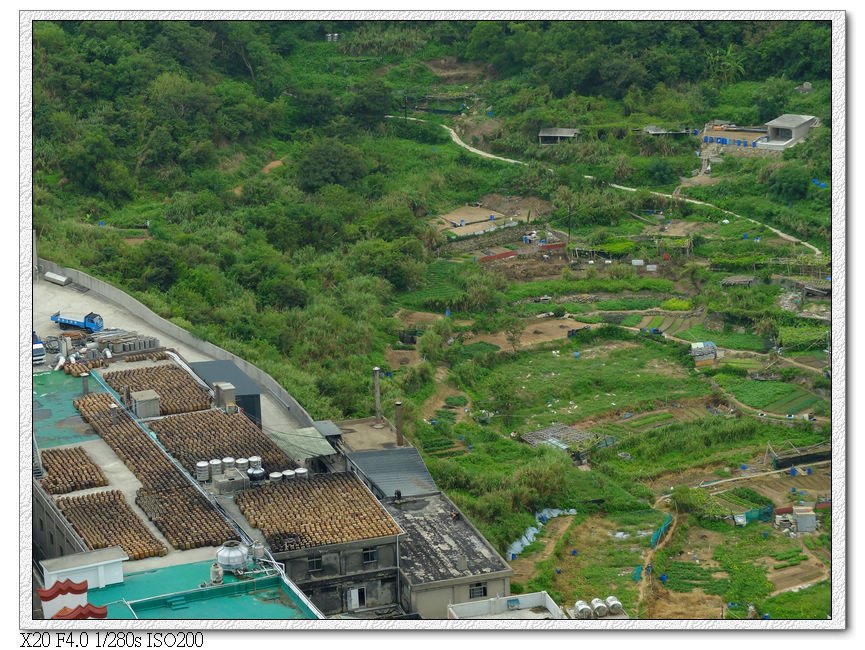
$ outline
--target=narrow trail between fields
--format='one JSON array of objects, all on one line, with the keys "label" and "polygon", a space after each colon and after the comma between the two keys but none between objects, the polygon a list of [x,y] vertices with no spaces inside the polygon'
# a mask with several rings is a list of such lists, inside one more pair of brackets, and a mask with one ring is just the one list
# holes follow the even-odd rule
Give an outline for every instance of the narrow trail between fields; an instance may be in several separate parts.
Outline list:
[{"label": "narrow trail between fields", "polygon": [[[677,513],[670,513],[672,517],[671,525],[667,532],[655,547],[650,549],[644,558],[643,563],[643,567],[653,563],[653,559],[656,552],[662,549],[672,537],[676,528],[678,521]],[[646,575],[644,571],[641,578],[639,593],[635,611],[639,613],[641,604],[648,601],[654,590],[653,581],[653,574]],[[656,510],[665,511],[658,507],[664,499],[662,496],[653,507]]]},{"label": "narrow trail between fields", "polygon": [[[722,208],[710,203],[665,193],[649,190],[650,194],[667,198],[674,199],[697,205],[701,205],[717,209],[725,214],[746,220],[757,225],[765,227],[783,239],[792,243],[800,244],[812,250],[816,256],[823,255],[821,251],[810,243],[806,242],[766,224]],[[442,128],[448,131],[452,141],[461,147],[475,154],[485,158],[499,160],[511,164],[528,165],[524,162],[495,155],[475,148],[465,143],[453,129],[447,125],[439,124]],[[607,186],[623,191],[636,192],[640,189],[611,183]],[[402,118],[391,114],[384,117],[391,119],[404,119],[412,121],[427,123],[429,121],[418,118]],[[589,175],[583,175],[587,179],[595,179]]]}]

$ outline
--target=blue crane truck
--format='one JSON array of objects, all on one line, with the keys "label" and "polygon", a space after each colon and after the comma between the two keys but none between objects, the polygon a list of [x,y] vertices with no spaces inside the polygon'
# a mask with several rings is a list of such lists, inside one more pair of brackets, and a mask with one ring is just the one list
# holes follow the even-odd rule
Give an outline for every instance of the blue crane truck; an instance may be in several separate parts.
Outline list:
[{"label": "blue crane truck", "polygon": [[40,365],[45,363],[45,347],[43,342],[34,329],[32,331],[32,354],[33,358],[32,361],[33,365]]},{"label": "blue crane truck", "polygon": [[98,314],[92,312],[84,316],[82,320],[78,320],[62,317],[60,315],[60,310],[51,316],[51,321],[57,323],[62,330],[77,329],[82,330],[87,333],[94,333],[103,329],[104,325],[102,317]]}]

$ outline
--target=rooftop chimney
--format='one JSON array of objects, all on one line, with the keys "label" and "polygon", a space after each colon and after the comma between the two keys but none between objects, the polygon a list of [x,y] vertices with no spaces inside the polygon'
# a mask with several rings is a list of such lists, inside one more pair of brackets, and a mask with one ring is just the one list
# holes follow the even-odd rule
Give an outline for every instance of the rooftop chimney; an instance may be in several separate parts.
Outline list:
[{"label": "rooftop chimney", "polygon": [[396,401],[395,404],[396,436],[396,443],[398,447],[404,446],[403,428],[402,401]]},{"label": "rooftop chimney", "polygon": [[374,369],[374,390],[375,402],[376,418],[374,426],[376,428],[383,428],[381,412],[380,387],[379,377],[380,375],[380,368],[376,366]]}]

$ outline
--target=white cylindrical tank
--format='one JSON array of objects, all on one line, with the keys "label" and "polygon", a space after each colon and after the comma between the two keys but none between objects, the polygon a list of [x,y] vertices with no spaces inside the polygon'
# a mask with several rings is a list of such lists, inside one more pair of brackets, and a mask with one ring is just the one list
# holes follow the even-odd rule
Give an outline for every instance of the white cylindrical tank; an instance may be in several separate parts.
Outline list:
[{"label": "white cylindrical tank", "polygon": [[296,474],[294,470],[286,470],[282,472],[284,482],[285,481],[290,480],[294,480]]},{"label": "white cylindrical tank", "polygon": [[255,559],[263,559],[265,556],[265,549],[263,544],[259,541],[254,541],[252,549],[252,554]]},{"label": "white cylindrical tank", "polygon": [[210,471],[211,478],[215,479],[216,476],[222,474],[222,461],[219,459],[213,459],[209,461]]},{"label": "white cylindrical tank", "polygon": [[215,585],[219,585],[223,583],[223,579],[224,573],[223,569],[218,562],[214,562],[211,568],[210,573],[211,583]]},{"label": "white cylindrical tank", "polygon": [[594,613],[597,618],[601,618],[607,615],[609,611],[607,604],[602,599],[596,598],[591,600],[591,607]]},{"label": "white cylindrical tank", "polygon": [[245,569],[247,565],[248,547],[240,541],[234,540],[229,540],[222,545],[217,551],[217,562],[223,570],[232,571],[240,569]]},{"label": "white cylindrical tank", "polygon": [[576,601],[574,609],[575,614],[577,619],[590,619],[592,616],[592,608],[584,601],[580,600]]},{"label": "white cylindrical tank", "polygon": [[249,468],[249,460],[246,458],[238,458],[235,462],[235,466],[238,470],[242,472],[246,472]]},{"label": "white cylindrical tank", "polygon": [[605,600],[607,606],[610,614],[614,615],[618,615],[623,613],[623,607],[620,601],[614,596],[608,596]]},{"label": "white cylindrical tank", "polygon": [[196,463],[196,479],[200,482],[205,482],[209,480],[210,474],[210,465],[208,461],[200,461]]},{"label": "white cylindrical tank", "polygon": [[282,473],[280,472],[273,472],[269,474],[269,480],[274,483],[277,482],[281,482],[283,477]]},{"label": "white cylindrical tank", "polygon": [[250,456],[249,458],[250,468],[260,468],[262,465],[262,460],[260,456]]},{"label": "white cylindrical tank", "polygon": [[309,475],[308,469],[300,467],[302,468],[297,468],[295,471],[295,477],[298,479],[307,479]]},{"label": "white cylindrical tank", "polygon": [[235,464],[235,459],[232,457],[226,457],[222,459],[223,471],[234,468]]}]

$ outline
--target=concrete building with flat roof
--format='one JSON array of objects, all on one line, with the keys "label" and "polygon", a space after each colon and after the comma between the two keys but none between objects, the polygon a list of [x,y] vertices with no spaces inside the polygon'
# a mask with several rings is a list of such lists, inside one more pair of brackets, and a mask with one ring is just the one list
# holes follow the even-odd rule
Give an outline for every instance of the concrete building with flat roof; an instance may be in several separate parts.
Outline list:
[{"label": "concrete building with flat roof", "polygon": [[234,386],[234,397],[237,407],[260,428],[262,427],[261,387],[232,362],[224,360],[193,362],[189,364],[193,371],[212,388],[220,382],[226,382]]},{"label": "concrete building with flat roof", "polygon": [[758,143],[759,148],[782,150],[790,147],[807,137],[811,129],[819,124],[819,120],[814,116],[790,114],[785,114],[766,123],[768,130],[768,140]]},{"label": "concrete building with flat roof", "polygon": [[510,592],[510,581],[513,571],[505,561],[447,497],[440,494],[388,502],[384,505],[405,534],[400,540],[399,572],[401,604],[405,612],[416,612],[424,619],[447,619],[449,604],[483,600],[497,596],[508,596]]},{"label": "concrete building with flat roof", "polygon": [[240,493],[235,500],[246,519],[263,533],[276,561],[284,563],[287,576],[302,589],[324,614],[371,618],[404,613],[399,608],[397,577],[399,559],[398,537],[404,532],[368,489],[351,473],[319,475],[272,483]]},{"label": "concrete building with flat roof", "polygon": [[564,611],[553,601],[546,591],[500,597],[449,605],[447,609],[447,618],[451,620],[479,619],[488,620],[561,620],[566,618]]}]

